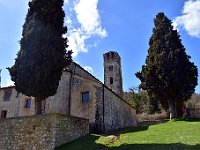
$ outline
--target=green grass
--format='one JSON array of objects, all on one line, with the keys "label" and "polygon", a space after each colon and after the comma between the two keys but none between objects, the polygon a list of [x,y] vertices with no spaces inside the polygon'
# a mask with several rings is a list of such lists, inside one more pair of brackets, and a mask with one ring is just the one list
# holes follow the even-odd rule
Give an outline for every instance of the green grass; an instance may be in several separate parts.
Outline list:
[{"label": "green grass", "polygon": [[161,124],[149,126],[150,127],[142,127],[132,128],[126,129],[118,133],[118,139],[113,141],[106,136],[108,135],[102,135],[91,134],[74,141],[74,142],[69,143],[56,148],[56,150],[105,150],[109,149],[118,150],[200,150],[200,122],[195,120],[191,121],[186,121],[181,120],[177,121],[173,121]]}]

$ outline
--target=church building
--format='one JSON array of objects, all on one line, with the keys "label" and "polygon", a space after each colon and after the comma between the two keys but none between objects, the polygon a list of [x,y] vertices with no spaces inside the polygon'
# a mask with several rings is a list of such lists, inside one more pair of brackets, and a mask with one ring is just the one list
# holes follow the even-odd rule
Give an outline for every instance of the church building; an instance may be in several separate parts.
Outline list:
[{"label": "church building", "polygon": [[[96,132],[100,133],[109,132],[121,128],[132,126],[136,126],[137,124],[135,111],[127,102],[123,100],[122,77],[121,63],[121,59],[118,53],[113,51],[109,51],[103,55],[104,61],[104,83],[103,83],[81,67],[81,66],[74,62],[72,62],[70,66],[64,68],[62,76],[58,86],[57,93],[53,96],[51,96],[44,100],[42,106],[44,114],[56,113],[88,119],[90,132]],[[25,95],[18,94],[14,86],[12,87],[4,87],[0,89],[0,107],[1,119],[7,118],[16,117],[30,116],[35,115],[35,101],[34,97],[29,97]]]}]

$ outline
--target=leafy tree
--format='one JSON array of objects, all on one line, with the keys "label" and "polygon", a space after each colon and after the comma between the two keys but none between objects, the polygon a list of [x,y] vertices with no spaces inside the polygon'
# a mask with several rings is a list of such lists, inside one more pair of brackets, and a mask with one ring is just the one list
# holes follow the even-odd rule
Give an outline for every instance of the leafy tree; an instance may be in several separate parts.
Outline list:
[{"label": "leafy tree", "polygon": [[20,50],[17,55],[15,63],[12,67],[7,69],[10,71],[11,78],[15,83],[15,87],[18,92],[24,94],[28,96],[33,96],[36,98],[37,108],[37,113],[41,113],[41,101],[50,96],[55,94],[61,78],[63,68],[67,65],[72,61],[71,55],[73,51],[66,51],[67,46],[67,38],[62,37],[67,31],[67,27],[63,27],[65,13],[62,8],[63,4],[63,0],[33,0],[29,2],[29,9],[23,26],[22,37],[20,41]]},{"label": "leafy tree", "polygon": [[140,79],[141,83],[140,88],[147,91],[150,97],[153,97],[160,100],[162,105],[169,109],[173,118],[177,116],[176,110],[177,104],[181,104],[185,101],[189,99],[194,92],[197,84],[197,76],[198,78],[197,68],[194,63],[190,62],[190,56],[187,55],[184,46],[182,45],[180,37],[176,30],[173,29],[172,22],[162,13],[158,13],[154,19],[154,23],[155,27],[153,29],[153,33],[149,41],[150,46],[148,50],[148,54],[145,63],[142,67],[141,72],[136,72],[136,77]]},{"label": "leafy tree", "polygon": [[185,103],[186,107],[192,112],[196,110],[198,111],[200,108],[200,94],[195,94],[197,93],[193,94],[191,98]]},{"label": "leafy tree", "polygon": [[136,88],[130,88],[129,91],[124,93],[124,99],[134,108],[135,108],[137,114],[145,112],[148,113],[152,113],[154,112],[153,108],[154,110],[154,105],[153,105],[151,100],[148,96],[146,92],[140,89]]}]

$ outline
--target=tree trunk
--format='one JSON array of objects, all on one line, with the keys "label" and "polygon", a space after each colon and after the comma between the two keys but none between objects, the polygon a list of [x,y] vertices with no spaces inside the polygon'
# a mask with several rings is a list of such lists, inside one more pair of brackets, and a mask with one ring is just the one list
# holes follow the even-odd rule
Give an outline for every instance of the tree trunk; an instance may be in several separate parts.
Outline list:
[{"label": "tree trunk", "polygon": [[169,111],[170,115],[170,122],[171,120],[172,119],[177,117],[176,108],[174,101],[170,99],[171,100],[168,100]]},{"label": "tree trunk", "polygon": [[184,103],[182,101],[178,101],[176,105],[177,115],[178,118],[182,118],[183,116],[183,109]]}]

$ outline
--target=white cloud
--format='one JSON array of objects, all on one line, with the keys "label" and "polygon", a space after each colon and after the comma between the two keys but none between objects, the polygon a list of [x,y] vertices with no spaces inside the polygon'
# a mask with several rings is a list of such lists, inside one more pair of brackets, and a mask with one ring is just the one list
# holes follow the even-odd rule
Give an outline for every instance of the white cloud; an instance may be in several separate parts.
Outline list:
[{"label": "white cloud", "polygon": [[187,0],[189,1],[185,2],[183,9],[183,15],[176,17],[173,21],[173,25],[175,28],[179,28],[182,27],[187,31],[189,35],[200,38],[200,0]]},{"label": "white cloud", "polygon": [[69,41],[68,45],[69,45],[68,49],[72,49],[73,51],[73,57],[77,56],[80,52],[88,52],[88,48],[92,45],[96,44],[94,43],[90,43],[91,45],[86,44],[86,41],[94,36],[97,37],[103,38],[107,36],[107,32],[106,31],[101,25],[100,16],[97,8],[98,0],[75,0],[74,3],[73,9],[70,9],[71,7],[69,9],[69,14],[70,14],[67,18],[65,22],[68,28],[68,31],[67,36]]},{"label": "white cloud", "polygon": [[87,35],[81,34],[83,33],[79,30],[81,29],[74,29],[68,38],[69,42],[69,45],[68,49],[72,49],[73,51],[73,52],[72,56],[74,57],[78,55],[78,53],[82,52],[86,52],[88,51],[85,45],[85,40],[89,38]]},{"label": "white cloud", "polygon": [[64,0],[64,3],[68,4],[68,0]]},{"label": "white cloud", "polygon": [[6,81],[6,86],[14,86],[14,82],[12,80],[8,79]]},{"label": "white cloud", "polygon": [[68,18],[67,16],[67,20],[66,18],[65,22],[67,25],[71,25],[72,23],[72,21],[69,16]]},{"label": "white cloud", "polygon": [[106,32],[105,29],[102,29],[100,21],[100,18],[99,13],[97,8],[98,0],[80,0],[79,2],[75,4],[75,10],[77,17],[78,20],[81,25],[81,26],[86,33],[87,34],[94,34],[102,36],[100,37],[104,37],[106,36]]},{"label": "white cloud", "polygon": [[89,66],[85,66],[84,69],[91,73],[93,73],[93,68]]}]

